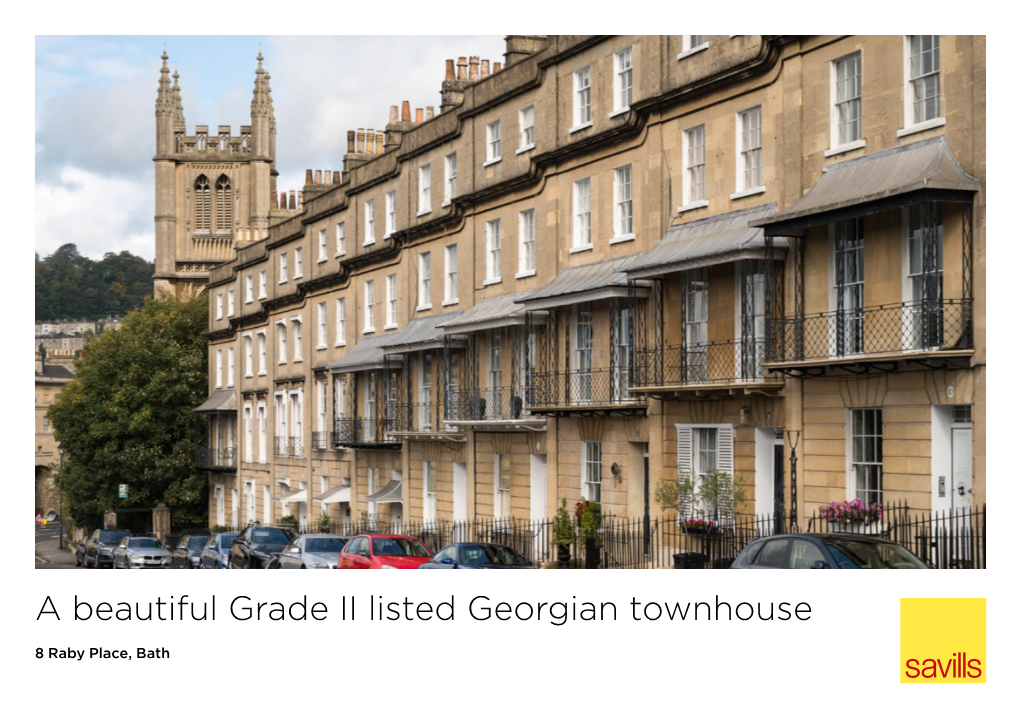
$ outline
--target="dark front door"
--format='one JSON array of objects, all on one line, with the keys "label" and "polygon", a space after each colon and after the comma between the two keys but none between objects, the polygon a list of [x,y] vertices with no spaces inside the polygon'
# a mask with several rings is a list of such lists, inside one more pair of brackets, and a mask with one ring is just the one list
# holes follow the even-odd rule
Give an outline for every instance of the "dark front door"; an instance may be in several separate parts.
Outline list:
[{"label": "dark front door", "polygon": [[776,524],[776,533],[783,533],[783,517],[785,513],[785,491],[784,462],[783,453],[784,447],[781,443],[777,443],[774,447],[773,469],[774,489],[774,509],[773,513]]}]

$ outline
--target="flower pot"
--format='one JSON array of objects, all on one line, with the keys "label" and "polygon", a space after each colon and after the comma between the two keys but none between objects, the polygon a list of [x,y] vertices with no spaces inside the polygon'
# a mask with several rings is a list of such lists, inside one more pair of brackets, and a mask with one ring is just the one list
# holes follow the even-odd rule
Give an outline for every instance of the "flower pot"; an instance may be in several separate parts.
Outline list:
[{"label": "flower pot", "polygon": [[704,535],[708,536],[715,535],[718,531],[716,526],[685,525],[685,529],[688,534],[697,535]]},{"label": "flower pot", "polygon": [[600,567],[600,551],[597,538],[591,537],[585,539],[585,569],[596,569]]},{"label": "flower pot", "polygon": [[843,533],[866,534],[874,534],[880,532],[879,523],[831,523],[828,530]]},{"label": "flower pot", "polygon": [[557,547],[557,558],[560,568],[564,568],[568,567],[571,559],[570,545],[558,542]]}]

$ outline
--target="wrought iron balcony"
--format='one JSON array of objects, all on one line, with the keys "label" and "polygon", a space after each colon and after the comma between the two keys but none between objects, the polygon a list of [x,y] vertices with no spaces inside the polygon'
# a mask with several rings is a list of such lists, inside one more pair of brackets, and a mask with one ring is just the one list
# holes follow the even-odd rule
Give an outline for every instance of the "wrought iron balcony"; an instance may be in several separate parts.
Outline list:
[{"label": "wrought iron balcony", "polygon": [[529,414],[524,407],[523,390],[511,387],[495,387],[473,390],[457,390],[449,393],[449,404],[446,410],[446,421],[455,421],[517,420]]},{"label": "wrought iron balcony", "polygon": [[288,438],[287,450],[289,456],[299,458],[304,455],[303,438],[300,436],[292,436]]},{"label": "wrought iron balcony", "polygon": [[644,400],[628,391],[633,384],[633,370],[626,367],[621,368],[543,372],[532,373],[526,396],[526,406],[536,412],[543,412],[548,409],[561,409],[607,407],[628,407],[642,405]]},{"label": "wrought iron balcony", "polygon": [[285,436],[274,436],[274,456],[288,456],[288,438]]},{"label": "wrought iron balcony", "polygon": [[312,432],[312,449],[318,451],[327,450],[328,448],[329,432],[321,431]]},{"label": "wrought iron balcony", "polygon": [[635,351],[636,364],[633,387],[672,387],[714,385],[722,386],[755,383],[781,380],[778,376],[764,368],[765,356],[765,340],[761,337],[749,341],[730,340],[691,345],[672,345],[657,349]]},{"label": "wrought iron balcony", "polygon": [[220,448],[196,448],[194,454],[194,463],[196,468],[206,470],[231,470],[236,469],[236,451],[235,447],[224,447]]},{"label": "wrought iron balcony", "polygon": [[396,416],[386,417],[366,418],[334,419],[334,428],[332,436],[332,445],[337,448],[350,447],[389,446],[400,445],[400,440],[392,434],[399,429]]},{"label": "wrought iron balcony", "polygon": [[933,299],[814,314],[799,318],[786,318],[768,321],[767,333],[766,362],[772,364],[793,363],[803,361],[853,358],[864,356],[935,353],[949,351],[970,351],[973,347],[973,322],[972,301],[967,299]]},{"label": "wrought iron balcony", "polygon": [[442,430],[443,414],[443,406],[437,403],[423,402],[422,403],[400,404],[395,408],[394,430],[400,431],[425,433]]}]

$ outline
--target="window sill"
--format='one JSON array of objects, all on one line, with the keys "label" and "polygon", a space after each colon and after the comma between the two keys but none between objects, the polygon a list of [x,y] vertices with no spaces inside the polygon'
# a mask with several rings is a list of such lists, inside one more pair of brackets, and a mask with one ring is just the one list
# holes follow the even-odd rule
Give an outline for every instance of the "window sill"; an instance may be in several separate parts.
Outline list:
[{"label": "window sill", "polygon": [[441,205],[441,208],[445,208],[449,207],[452,203],[451,200],[447,199],[446,201],[445,199]]},{"label": "window sill", "polygon": [[375,240],[373,239],[374,240],[367,241],[363,243],[363,247],[368,247],[375,244]]},{"label": "window sill", "polygon": [[248,299],[245,301],[245,305],[249,305],[253,303],[254,302],[253,299]]},{"label": "window sill", "polygon": [[535,276],[537,271],[533,268],[532,270],[522,271],[515,275],[515,279],[522,279]]},{"label": "window sill", "polygon": [[327,262],[328,258],[325,256],[321,256],[317,259],[316,263],[321,264]]},{"label": "window sill", "polygon": [[384,234],[383,239],[384,241],[390,239],[392,235],[393,231],[389,231]]},{"label": "window sill", "polygon": [[497,278],[493,278],[483,280],[483,286],[487,286],[495,284],[501,283],[502,281],[501,277]]},{"label": "window sill", "polygon": [[293,280],[295,280],[295,281],[300,279],[303,278],[303,274],[299,275],[297,275],[293,276]]},{"label": "window sill", "polygon": [[245,378],[253,378],[253,374],[249,372],[244,375]]},{"label": "window sill", "polygon": [[519,147],[516,151],[516,154],[519,155],[527,152],[534,149],[535,147],[534,143],[532,143],[527,145]]},{"label": "window sill", "polygon": [[442,301],[442,306],[445,307],[459,304],[459,299],[455,298],[453,299],[449,299]]},{"label": "window sill", "polygon": [[677,60],[679,61],[689,57],[703,51],[708,49],[710,44],[707,42],[700,45],[682,52],[677,55]]},{"label": "window sill", "polygon": [[346,251],[341,252],[335,253],[334,258],[338,258],[342,257],[346,255]]},{"label": "window sill", "polygon": [[495,164],[501,162],[501,157],[502,156],[487,160],[483,162],[483,167],[487,167]]},{"label": "window sill", "polygon": [[334,344],[334,347],[346,347],[346,343],[345,341],[343,342],[338,342]]},{"label": "window sill", "polygon": [[288,279],[282,279],[278,281],[278,285],[286,284],[287,280]]},{"label": "window sill", "polygon": [[398,328],[398,325],[395,323],[392,323],[384,325],[383,330],[394,330]]},{"label": "window sill", "polygon": [[622,108],[617,109],[609,113],[609,118],[612,118],[628,113],[631,107],[627,106]]},{"label": "window sill", "polygon": [[328,349],[328,345],[324,344],[320,344],[316,346],[316,350],[320,351]]},{"label": "window sill", "polygon": [[269,296],[265,295],[260,295],[257,300],[261,301],[266,300],[266,298]]},{"label": "window sill", "polygon": [[866,142],[863,138],[855,141],[838,146],[825,151],[824,153],[824,157],[828,158],[865,147]]},{"label": "window sill", "polygon": [[568,252],[571,254],[579,253],[593,250],[593,245],[590,243],[578,246],[571,247]]},{"label": "window sill", "polygon": [[421,217],[427,215],[431,213],[431,208],[425,208],[427,209],[420,210],[417,212],[416,217]]},{"label": "window sill", "polygon": [[766,186],[757,186],[749,189],[736,192],[730,195],[730,199],[734,200],[756,195],[763,194],[766,190]]},{"label": "window sill", "polygon": [[369,328],[364,328],[362,332],[363,335],[369,335],[375,333],[375,329],[376,328],[373,327]]},{"label": "window sill", "polygon": [[901,129],[897,131],[897,137],[900,138],[935,128],[945,126],[946,122],[945,117],[938,117],[919,123],[917,123],[907,128]]},{"label": "window sill", "polygon": [[219,321],[224,319],[222,315],[219,315],[215,317],[215,320]]},{"label": "window sill", "polygon": [[259,377],[265,377],[267,374],[267,372],[265,371],[260,371],[258,374]]},{"label": "window sill", "polygon": [[592,121],[588,121],[588,122],[575,126],[569,129],[568,133],[572,134],[588,128],[592,127]]},{"label": "window sill", "polygon": [[617,236],[609,240],[609,244],[612,245],[631,241],[635,240],[635,234],[631,233],[620,236]]},{"label": "window sill", "polygon": [[678,207],[676,212],[680,214],[698,209],[706,208],[710,205],[708,200],[701,200],[685,204]]},{"label": "window sill", "polygon": [[428,311],[432,309],[432,305],[433,304],[429,303],[428,304],[420,305],[415,308],[416,312]]}]

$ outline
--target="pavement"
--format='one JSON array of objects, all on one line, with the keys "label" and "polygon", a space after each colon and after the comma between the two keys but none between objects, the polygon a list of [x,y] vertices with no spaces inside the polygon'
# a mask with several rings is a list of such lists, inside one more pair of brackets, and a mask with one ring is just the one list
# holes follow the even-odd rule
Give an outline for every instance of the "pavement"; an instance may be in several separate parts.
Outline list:
[{"label": "pavement", "polygon": [[35,568],[75,568],[73,545],[65,537],[64,550],[60,550],[59,536],[63,526],[51,525],[36,529],[35,548]]}]

